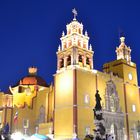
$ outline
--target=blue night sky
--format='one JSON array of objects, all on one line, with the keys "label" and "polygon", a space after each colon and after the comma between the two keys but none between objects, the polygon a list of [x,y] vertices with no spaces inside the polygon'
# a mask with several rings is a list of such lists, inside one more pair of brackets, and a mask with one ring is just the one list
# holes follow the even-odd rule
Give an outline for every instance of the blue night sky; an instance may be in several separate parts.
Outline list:
[{"label": "blue night sky", "polygon": [[[76,8],[78,12],[78,21],[83,23],[85,31],[87,30],[90,38],[90,42],[92,45],[95,53],[94,58],[94,68],[98,70],[102,70],[102,65],[105,63],[116,59],[115,49],[119,44],[119,30],[122,30],[124,32],[126,39],[126,44],[131,47],[132,51],[132,61],[136,63],[138,68],[138,74],[140,75],[140,61],[139,62],[140,54],[140,2],[133,0],[128,1],[124,0],[116,0],[118,1],[110,0],[56,0],[37,0],[0,0],[0,68],[0,89],[6,91],[10,85],[14,85],[24,76],[28,74],[27,70],[29,66],[34,66],[38,67],[38,74],[42,77],[49,83],[54,80],[52,75],[56,72],[56,53],[58,46],[60,43],[60,38],[63,30],[66,31],[66,24],[70,22],[73,18],[72,9]],[[140,82],[140,76],[139,77]]]}]

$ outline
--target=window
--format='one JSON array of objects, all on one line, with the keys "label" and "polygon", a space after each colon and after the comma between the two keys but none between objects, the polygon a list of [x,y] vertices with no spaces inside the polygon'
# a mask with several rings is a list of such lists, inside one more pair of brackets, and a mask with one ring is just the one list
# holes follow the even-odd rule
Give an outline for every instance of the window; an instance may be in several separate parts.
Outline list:
[{"label": "window", "polygon": [[67,59],[67,65],[71,65],[71,56],[69,55]]},{"label": "window", "polygon": [[82,55],[79,55],[79,62],[82,62]]},{"label": "window", "polygon": [[132,111],[135,112],[136,112],[136,105],[133,104],[132,107]]},{"label": "window", "polygon": [[79,29],[79,34],[81,34],[81,29]]},{"label": "window", "polygon": [[90,62],[88,56],[86,59],[86,64],[88,64],[89,66]]},{"label": "window", "polygon": [[64,67],[64,60],[63,57],[60,61],[60,68]]},{"label": "window", "polygon": [[90,134],[90,127],[89,126],[85,128],[85,132],[87,136],[88,135]]},{"label": "window", "polygon": [[88,97],[90,96],[86,94],[85,96],[84,94],[84,102],[85,104],[89,104],[90,98]]}]

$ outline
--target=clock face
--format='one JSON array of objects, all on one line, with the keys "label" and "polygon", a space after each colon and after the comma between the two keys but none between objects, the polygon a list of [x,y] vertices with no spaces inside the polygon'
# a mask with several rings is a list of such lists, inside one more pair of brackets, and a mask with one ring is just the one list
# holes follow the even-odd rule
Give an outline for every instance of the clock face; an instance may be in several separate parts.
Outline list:
[{"label": "clock face", "polygon": [[129,80],[132,80],[133,78],[132,73],[129,73],[128,76]]}]

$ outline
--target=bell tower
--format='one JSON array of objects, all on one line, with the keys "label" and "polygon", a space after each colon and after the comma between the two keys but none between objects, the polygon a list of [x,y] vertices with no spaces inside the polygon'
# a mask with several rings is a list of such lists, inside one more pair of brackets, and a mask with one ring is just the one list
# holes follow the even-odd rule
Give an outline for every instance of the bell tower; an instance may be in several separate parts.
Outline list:
[{"label": "bell tower", "polygon": [[90,44],[89,46],[89,37],[87,31],[83,34],[83,24],[78,22],[76,18],[77,14],[77,10],[73,9],[74,18],[73,19],[67,26],[66,24],[66,33],[63,32],[61,38],[60,37],[61,43],[61,45],[59,45],[57,53],[57,70],[55,75],[54,76],[55,93],[54,126],[54,135],[55,139],[59,139],[62,140],[63,138],[67,139],[71,139],[75,137],[80,134],[83,130],[85,126],[79,128],[80,124],[81,115],[78,115],[79,110],[78,105],[83,98],[83,94],[79,94],[78,89],[78,79],[80,72],[85,73],[87,72],[91,74],[93,70],[93,55],[94,53]]},{"label": "bell tower", "polygon": [[113,74],[114,75],[119,77],[123,79],[125,83],[126,82],[127,82],[131,84],[138,85],[137,76],[137,68],[135,63],[131,61],[131,48],[126,45],[125,42],[125,37],[120,37],[120,43],[119,47],[116,47],[116,50],[117,60],[107,63],[103,65],[103,71],[108,73],[112,72]]},{"label": "bell tower", "polygon": [[89,45],[89,39],[87,31],[83,34],[83,24],[78,22],[76,18],[77,14],[77,12],[74,8],[73,13],[74,13],[74,17],[72,21],[67,25],[66,26],[66,35],[63,30],[62,35],[61,39],[60,37],[61,43],[61,45],[59,45],[57,53],[57,73],[67,68],[69,68],[75,66],[77,67],[86,69],[91,70],[93,69],[93,56],[94,52],[92,51],[92,47],[93,46]]},{"label": "bell tower", "polygon": [[120,43],[121,43],[118,48],[117,46],[116,48],[117,60],[122,59],[126,60],[129,65],[131,62],[131,50],[129,46],[128,48],[126,44],[125,43],[125,37],[120,37]]}]

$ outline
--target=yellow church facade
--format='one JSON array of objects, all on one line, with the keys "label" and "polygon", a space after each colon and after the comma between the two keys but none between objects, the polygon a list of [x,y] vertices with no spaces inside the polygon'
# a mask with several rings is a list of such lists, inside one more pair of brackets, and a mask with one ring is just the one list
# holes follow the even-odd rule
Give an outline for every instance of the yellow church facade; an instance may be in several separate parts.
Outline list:
[{"label": "yellow church facade", "polygon": [[[17,85],[9,87],[9,94],[0,93],[0,123],[2,124],[9,123],[12,133],[16,130],[21,131],[24,133],[32,134],[36,132],[43,134],[53,134],[55,140],[68,140],[77,137],[81,140],[88,134],[93,134],[94,124],[94,120],[93,109],[95,105],[95,94],[97,89],[102,99],[102,104],[103,114],[105,121],[105,125],[107,133],[113,134],[116,140],[134,140],[140,137],[138,126],[140,118],[140,92],[138,84],[136,64],[131,61],[131,49],[125,44],[125,37],[120,37],[120,44],[116,49],[116,60],[107,63],[103,65],[103,72],[94,69],[94,51],[92,47],[89,43],[89,37],[86,30],[84,34],[83,24],[78,22],[76,18],[76,13],[74,10],[74,18],[66,27],[66,35],[63,31],[61,39],[61,44],[58,48],[57,55],[57,69],[54,75],[54,84],[48,85],[42,78],[37,75],[37,68],[33,67],[29,68],[29,75],[19,80]],[[15,122],[14,118],[17,112],[18,120]]]},{"label": "yellow church facade", "polygon": [[[1,124],[5,124],[8,122],[10,126],[10,130],[11,132],[20,131],[24,133],[27,131],[27,134],[31,135],[37,132],[41,134],[52,133],[53,129],[53,123],[52,125],[53,120],[54,100],[54,88],[52,84],[51,85],[47,85],[47,83],[41,77],[37,76],[37,68],[31,66],[28,70],[29,74],[21,79],[18,83],[17,85],[10,87],[9,88],[8,94],[1,93],[0,96],[1,101],[0,107],[1,105],[0,112],[0,118]],[[17,112],[17,121],[13,120]]]},{"label": "yellow church facade", "polygon": [[105,122],[106,124],[106,131],[115,135],[117,140],[125,139],[127,140],[134,139],[138,138],[138,133],[137,126],[139,122],[140,118],[140,95],[138,83],[137,78],[137,69],[136,64],[131,61],[131,49],[125,43],[125,37],[120,37],[120,45],[116,49],[117,59],[111,62],[107,63],[103,65],[103,72],[94,69],[93,61],[95,63],[93,59],[94,52],[91,45],[89,45],[89,37],[87,33],[83,34],[83,25],[77,21],[75,16],[72,22],[66,26],[67,31],[62,33],[61,44],[58,49],[57,56],[57,71],[54,76],[55,96],[55,103],[54,126],[54,134],[55,138],[61,139],[65,138],[69,139],[77,135],[79,139],[83,139],[85,135],[93,133],[94,126],[93,109],[95,105],[95,94],[98,89],[101,96]]}]

